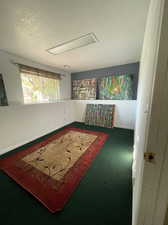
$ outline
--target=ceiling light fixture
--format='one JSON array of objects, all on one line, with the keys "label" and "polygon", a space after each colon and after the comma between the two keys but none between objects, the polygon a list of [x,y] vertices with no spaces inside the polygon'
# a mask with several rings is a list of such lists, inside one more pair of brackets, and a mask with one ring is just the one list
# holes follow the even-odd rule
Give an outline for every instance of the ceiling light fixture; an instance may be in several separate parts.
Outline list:
[{"label": "ceiling light fixture", "polygon": [[93,33],[89,33],[89,34],[81,36],[81,37],[71,40],[67,42],[65,42],[49,49],[47,51],[52,54],[56,55],[72,50],[82,47],[92,44],[98,41],[95,34]]}]

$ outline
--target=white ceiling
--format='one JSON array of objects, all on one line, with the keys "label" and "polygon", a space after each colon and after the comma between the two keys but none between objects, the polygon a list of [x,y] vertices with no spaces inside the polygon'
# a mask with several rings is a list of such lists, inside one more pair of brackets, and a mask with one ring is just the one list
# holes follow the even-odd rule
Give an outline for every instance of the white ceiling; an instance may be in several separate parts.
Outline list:
[{"label": "white ceiling", "polygon": [[[149,0],[0,0],[0,49],[7,51],[43,64],[49,65],[61,68],[65,65],[69,65],[72,72],[82,71],[87,70],[134,62],[139,61],[141,52],[144,32]],[[60,55],[50,55],[46,50],[63,42],[65,42],[91,32],[94,32],[99,40],[97,43],[78,49],[64,53]]]}]

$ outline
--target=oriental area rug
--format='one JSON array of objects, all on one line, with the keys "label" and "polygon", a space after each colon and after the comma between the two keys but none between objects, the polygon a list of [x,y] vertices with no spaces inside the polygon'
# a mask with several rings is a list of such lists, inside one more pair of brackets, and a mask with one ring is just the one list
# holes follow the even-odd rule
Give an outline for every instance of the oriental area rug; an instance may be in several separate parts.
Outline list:
[{"label": "oriental area rug", "polygon": [[35,197],[46,207],[53,213],[62,210],[68,200],[78,185],[82,177],[101,148],[107,139],[108,135],[102,132],[96,132],[70,127],[64,129],[42,141],[31,146],[4,159],[0,160],[0,168],[10,177]]}]

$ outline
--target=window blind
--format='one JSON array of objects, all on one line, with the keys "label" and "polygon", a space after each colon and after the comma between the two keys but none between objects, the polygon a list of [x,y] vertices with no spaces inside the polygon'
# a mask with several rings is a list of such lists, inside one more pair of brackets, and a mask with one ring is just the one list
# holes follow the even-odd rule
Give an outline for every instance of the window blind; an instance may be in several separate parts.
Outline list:
[{"label": "window blind", "polygon": [[59,74],[52,72],[40,69],[34,67],[26,66],[28,65],[18,64],[20,72],[20,73],[31,74],[29,75],[34,75],[47,78],[55,79],[57,80],[61,80],[61,74]]}]

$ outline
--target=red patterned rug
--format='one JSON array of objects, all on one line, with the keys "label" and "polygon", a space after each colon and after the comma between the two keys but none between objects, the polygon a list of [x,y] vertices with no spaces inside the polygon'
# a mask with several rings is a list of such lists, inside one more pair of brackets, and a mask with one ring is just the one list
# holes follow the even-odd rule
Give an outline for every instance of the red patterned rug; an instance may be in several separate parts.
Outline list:
[{"label": "red patterned rug", "polygon": [[61,131],[38,143],[31,146],[24,150],[14,154],[0,161],[0,168],[13,179],[36,198],[52,212],[60,211],[64,206],[77,186],[82,177],[101,148],[109,135],[101,132],[96,132],[75,128],[66,128]]}]

